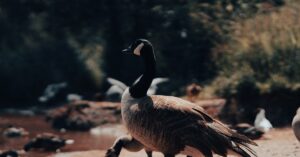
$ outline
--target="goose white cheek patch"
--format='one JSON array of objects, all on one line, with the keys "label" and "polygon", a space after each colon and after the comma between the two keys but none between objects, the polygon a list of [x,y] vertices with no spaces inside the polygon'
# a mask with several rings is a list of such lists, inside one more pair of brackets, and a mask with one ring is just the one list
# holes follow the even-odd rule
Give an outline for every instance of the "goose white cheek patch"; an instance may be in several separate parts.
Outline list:
[{"label": "goose white cheek patch", "polygon": [[138,45],[134,50],[134,54],[138,56],[140,56],[140,52],[142,48],[144,45],[144,43],[142,43]]}]

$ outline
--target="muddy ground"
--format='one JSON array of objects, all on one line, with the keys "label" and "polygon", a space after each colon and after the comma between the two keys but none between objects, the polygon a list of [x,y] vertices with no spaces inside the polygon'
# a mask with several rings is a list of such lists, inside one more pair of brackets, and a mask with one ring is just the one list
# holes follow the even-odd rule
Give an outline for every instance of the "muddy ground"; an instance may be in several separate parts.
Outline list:
[{"label": "muddy ground", "polygon": [[[74,145],[69,145],[61,149],[59,153],[53,152],[46,152],[39,150],[34,151],[20,155],[23,157],[96,157],[103,157],[106,149],[111,145],[116,137],[126,133],[125,129],[120,125],[106,125],[101,127],[100,129],[96,130],[96,134],[92,134],[89,132],[76,132],[72,131],[62,132],[52,129],[49,124],[45,122],[43,116],[20,116],[4,115],[0,115],[0,132],[5,127],[10,124],[12,124],[16,126],[23,127],[29,131],[30,135],[26,137],[14,138],[7,138],[2,135],[0,137],[0,150],[16,149],[18,150],[22,149],[23,145],[27,142],[38,133],[47,132],[51,132],[59,135],[65,138],[70,139],[74,139],[75,141]],[[256,141],[259,146],[253,148],[256,150],[259,157],[300,157],[300,143],[296,139],[293,134],[291,128],[281,128],[279,129],[274,129],[267,134],[266,138],[261,139]],[[141,157],[146,156],[144,151],[134,153],[126,151],[122,151],[120,157]],[[155,152],[153,157],[163,157],[160,153]],[[178,157],[182,157],[179,154]]]},{"label": "muddy ground", "polygon": [[[292,130],[289,128],[285,128],[281,129],[275,129],[270,132],[267,136],[267,137],[263,139],[257,140],[256,141],[259,146],[257,147],[253,147],[256,151],[258,155],[258,157],[300,157],[300,144],[296,139],[293,134]],[[93,151],[81,152],[77,152],[65,154],[58,154],[54,156],[56,157],[85,157],[104,156],[105,151],[97,151]],[[122,151],[120,157],[146,157],[146,155],[144,151],[142,151],[135,153],[130,152],[126,151]],[[153,157],[162,157],[164,156],[160,153],[155,152]],[[179,155],[176,157],[184,157],[183,155]]]}]

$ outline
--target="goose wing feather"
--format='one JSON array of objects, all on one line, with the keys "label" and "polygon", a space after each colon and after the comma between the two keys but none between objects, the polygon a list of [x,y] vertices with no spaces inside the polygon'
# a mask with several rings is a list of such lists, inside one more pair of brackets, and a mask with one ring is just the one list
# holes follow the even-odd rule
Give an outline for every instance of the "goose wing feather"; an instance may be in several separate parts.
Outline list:
[{"label": "goose wing feather", "polygon": [[151,84],[151,86],[156,86],[161,83],[169,81],[169,79],[167,78],[157,77],[159,78],[154,78]]},{"label": "goose wing feather", "polygon": [[119,88],[123,89],[123,92],[127,87],[127,85],[120,81],[116,79],[108,77],[107,80],[111,85],[115,85],[121,87]]},{"label": "goose wing feather", "polygon": [[115,94],[119,94],[121,96],[123,94],[124,90],[120,87],[116,85],[111,86],[106,92],[106,95],[109,96]]}]

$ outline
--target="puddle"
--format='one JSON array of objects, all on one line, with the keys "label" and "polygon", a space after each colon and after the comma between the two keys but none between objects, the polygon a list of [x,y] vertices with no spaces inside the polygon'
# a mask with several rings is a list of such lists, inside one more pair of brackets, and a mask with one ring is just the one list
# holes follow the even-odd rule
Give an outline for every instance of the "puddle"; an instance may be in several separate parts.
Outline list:
[{"label": "puddle", "polygon": [[[126,132],[123,126],[119,124],[108,124],[86,132],[76,132],[74,131],[60,132],[51,128],[50,124],[45,121],[43,116],[6,115],[1,114],[0,117],[0,129],[1,133],[0,140],[0,150],[6,150],[10,149],[21,150],[26,143],[32,138],[39,134],[44,132],[48,132],[56,134],[66,139],[74,139],[75,143],[62,148],[61,151],[62,152],[83,151],[88,150],[106,149],[112,145],[114,141],[118,136],[126,134]],[[13,125],[17,127],[22,127],[26,129],[30,133],[28,137],[11,138],[7,138],[2,135],[2,130],[9,125]],[[36,150],[38,151],[32,151],[21,156],[28,157],[43,157],[56,153],[50,152],[46,152]]]}]

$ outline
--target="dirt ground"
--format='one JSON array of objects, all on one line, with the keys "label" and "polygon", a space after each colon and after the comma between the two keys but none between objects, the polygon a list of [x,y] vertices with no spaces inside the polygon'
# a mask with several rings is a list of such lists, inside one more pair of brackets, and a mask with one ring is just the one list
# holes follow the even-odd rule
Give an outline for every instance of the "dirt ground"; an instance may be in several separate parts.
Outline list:
[{"label": "dirt ground", "polygon": [[[292,130],[289,128],[286,128],[282,129],[275,129],[268,133],[265,138],[256,141],[259,146],[257,147],[253,147],[256,152],[257,152],[258,156],[259,157],[300,157],[300,142],[297,141],[293,134]],[[105,151],[93,150],[94,151],[77,152],[67,153],[63,153],[52,156],[50,157],[90,157],[99,156],[103,157],[105,153]],[[144,151],[136,152],[129,152],[125,150],[124,149],[121,153],[120,157],[146,157],[146,155]],[[155,152],[153,157],[162,157],[164,156],[160,153]],[[177,155],[177,157],[183,157],[183,155]]]},{"label": "dirt ground", "polygon": [[[18,150],[22,149],[24,144],[29,141],[29,139],[35,136],[36,134],[46,132],[51,132],[59,135],[67,139],[74,139],[75,141],[74,145],[69,145],[61,149],[61,153],[38,151],[32,151],[21,155],[21,157],[104,157],[105,149],[111,146],[115,139],[119,136],[126,133],[126,131],[121,124],[115,125],[102,126],[99,130],[98,135],[93,135],[89,132],[75,132],[69,131],[65,133],[60,132],[51,128],[49,124],[45,122],[44,118],[41,116],[35,116],[31,117],[23,116],[6,116],[0,115],[0,133],[3,128],[8,125],[12,124],[16,126],[23,127],[31,133],[28,137],[16,138],[11,139],[0,136],[0,150],[14,149]],[[300,157],[300,143],[296,139],[291,128],[282,128],[280,129],[274,129],[267,134],[265,138],[256,141],[259,146],[253,148],[257,153],[259,157]],[[145,151],[135,152],[129,152],[124,149],[121,153],[120,157],[146,157]],[[155,152],[153,157],[163,157],[161,153]],[[176,157],[183,157],[181,154]]]},{"label": "dirt ground", "polygon": [[258,140],[256,141],[259,146],[254,149],[257,151],[258,157],[300,157],[300,143],[296,138],[293,133],[292,129],[288,128],[284,129],[275,129],[269,133],[270,139],[266,139]]}]

